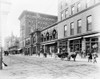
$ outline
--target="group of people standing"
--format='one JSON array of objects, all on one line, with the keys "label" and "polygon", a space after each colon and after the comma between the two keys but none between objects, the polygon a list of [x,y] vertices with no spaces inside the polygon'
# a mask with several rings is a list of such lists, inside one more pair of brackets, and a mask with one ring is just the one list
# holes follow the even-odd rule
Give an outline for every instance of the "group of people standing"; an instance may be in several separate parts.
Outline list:
[{"label": "group of people standing", "polygon": [[93,60],[93,63],[97,63],[97,59],[98,55],[96,50],[95,49],[92,53],[90,49],[87,53],[85,50],[81,52],[81,57],[85,57],[83,58],[87,57],[88,58],[88,62],[92,62]]}]

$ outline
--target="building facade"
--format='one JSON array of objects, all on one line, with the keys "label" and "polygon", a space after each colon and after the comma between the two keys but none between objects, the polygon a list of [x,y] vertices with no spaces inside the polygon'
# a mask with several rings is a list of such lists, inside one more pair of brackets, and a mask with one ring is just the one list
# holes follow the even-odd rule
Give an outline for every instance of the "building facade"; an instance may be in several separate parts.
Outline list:
[{"label": "building facade", "polygon": [[[97,16],[100,16],[100,10],[99,12],[100,6],[100,0],[60,0],[58,4],[58,20],[57,22],[53,22],[46,26],[46,27],[43,25],[44,28],[40,29],[41,28],[36,29],[30,33],[30,37],[29,39],[31,40],[30,45],[31,54],[34,53],[38,53],[42,51],[44,53],[49,53],[47,54],[55,53],[59,53],[64,49],[67,51],[65,52],[70,52],[77,51],[81,52],[82,51],[86,51],[86,54],[90,52],[94,52],[95,51],[99,52],[100,50],[100,27],[100,17]],[[37,23],[36,25],[38,25]],[[41,27],[41,24],[40,25]]]},{"label": "building facade", "polygon": [[9,51],[10,54],[17,54],[19,49],[19,45],[20,47],[19,42],[19,37],[17,37],[12,34],[11,36],[6,38],[5,41],[5,51]]},{"label": "building facade", "polygon": [[[56,22],[57,20],[57,16],[50,15],[46,14],[39,13],[28,11],[24,10],[26,11],[22,11],[24,12],[20,15],[19,19],[20,21],[20,28],[21,42],[21,48],[24,48],[25,51],[24,52],[32,54],[31,53],[30,51],[32,50],[32,47],[37,49],[33,49],[36,50],[38,49],[36,48],[39,46],[37,46],[40,41],[39,42],[38,36],[40,36],[40,35],[39,31],[47,27],[49,26],[47,25],[49,25]],[[34,45],[36,47],[33,47],[33,44],[31,43],[35,42]],[[34,39],[34,41],[30,41],[33,39]],[[35,32],[37,33],[32,33]],[[31,37],[30,35],[31,33]]]},{"label": "building facade", "polygon": [[[59,20],[58,27],[58,38],[61,39],[65,39],[66,46],[65,46],[68,51],[68,52],[77,51],[81,51],[85,50],[87,52],[91,50],[92,53],[95,47],[96,51],[98,51],[99,47],[99,38],[100,40],[99,36],[100,36],[98,33],[100,32],[99,26],[100,28],[100,21],[99,23],[100,17],[97,17],[100,15],[100,11],[98,11],[100,8],[100,1],[98,0],[72,0],[69,2],[64,1],[66,0],[62,0],[62,2],[60,2],[58,8],[59,6],[58,15],[58,22]],[[60,44],[60,46],[62,49],[63,47],[62,45],[62,48]],[[62,30],[64,31],[61,31]]]}]

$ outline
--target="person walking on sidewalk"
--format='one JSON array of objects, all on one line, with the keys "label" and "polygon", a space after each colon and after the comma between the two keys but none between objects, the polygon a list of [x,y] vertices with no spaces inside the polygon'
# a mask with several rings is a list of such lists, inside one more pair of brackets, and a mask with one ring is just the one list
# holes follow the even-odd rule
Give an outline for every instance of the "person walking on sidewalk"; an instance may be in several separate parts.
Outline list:
[{"label": "person walking on sidewalk", "polygon": [[97,58],[98,56],[96,51],[95,50],[92,56],[93,56],[93,63],[97,63]]}]

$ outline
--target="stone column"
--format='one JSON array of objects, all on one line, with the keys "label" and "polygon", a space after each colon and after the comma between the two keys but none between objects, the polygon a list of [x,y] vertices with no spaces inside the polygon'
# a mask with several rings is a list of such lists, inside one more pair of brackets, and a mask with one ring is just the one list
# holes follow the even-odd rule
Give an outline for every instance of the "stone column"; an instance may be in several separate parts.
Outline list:
[{"label": "stone column", "polygon": [[60,45],[58,40],[57,45],[57,51],[58,49],[57,53],[60,53]]},{"label": "stone column", "polygon": [[100,55],[100,36],[98,36],[98,52]]},{"label": "stone column", "polygon": [[67,44],[67,50],[69,54],[70,50],[70,46],[69,48],[70,44],[69,46],[70,42],[68,39]]},{"label": "stone column", "polygon": [[42,53],[46,53],[45,50],[45,44],[44,46],[44,52]]},{"label": "stone column", "polygon": [[83,38],[82,43],[82,51],[86,50],[86,43],[85,38]]}]

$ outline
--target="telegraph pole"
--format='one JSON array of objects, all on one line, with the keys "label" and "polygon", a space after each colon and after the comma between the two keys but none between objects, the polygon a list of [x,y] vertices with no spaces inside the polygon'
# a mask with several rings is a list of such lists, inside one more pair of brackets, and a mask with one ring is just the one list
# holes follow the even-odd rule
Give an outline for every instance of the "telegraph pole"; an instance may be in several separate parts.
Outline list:
[{"label": "telegraph pole", "polygon": [[[2,34],[1,34],[3,29],[2,28],[6,26],[7,25],[5,25],[7,20],[7,16],[10,10],[11,4],[12,3],[5,1],[7,0],[0,0],[0,70],[2,70],[2,43],[1,45],[2,38]],[[2,6],[2,7],[1,8],[1,6]],[[2,30],[1,31],[1,29],[2,29]]]},{"label": "telegraph pole", "polygon": [[2,47],[0,47],[0,70],[2,70]]}]

